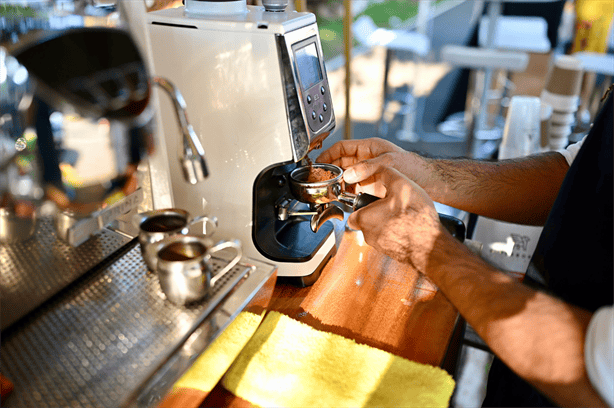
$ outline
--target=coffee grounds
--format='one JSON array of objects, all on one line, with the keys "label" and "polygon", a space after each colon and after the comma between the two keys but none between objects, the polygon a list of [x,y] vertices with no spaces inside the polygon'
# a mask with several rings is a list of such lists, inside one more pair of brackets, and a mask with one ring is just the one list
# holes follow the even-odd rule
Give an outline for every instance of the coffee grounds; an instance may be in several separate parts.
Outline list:
[{"label": "coffee grounds", "polygon": [[318,167],[314,167],[311,159],[307,156],[307,162],[310,169],[306,182],[310,183],[327,181],[335,178],[337,176],[331,171],[327,170]]},{"label": "coffee grounds", "polygon": [[307,180],[308,183],[321,182],[327,181],[335,178],[336,176],[332,171],[326,170],[322,168],[312,166],[308,175]]}]

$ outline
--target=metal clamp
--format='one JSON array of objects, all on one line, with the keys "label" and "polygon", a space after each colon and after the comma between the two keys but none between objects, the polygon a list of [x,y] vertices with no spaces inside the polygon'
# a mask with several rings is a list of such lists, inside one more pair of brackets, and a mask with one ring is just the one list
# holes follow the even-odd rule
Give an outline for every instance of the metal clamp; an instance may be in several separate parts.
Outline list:
[{"label": "metal clamp", "polygon": [[282,200],[276,205],[277,215],[277,219],[281,221],[285,221],[292,217],[302,217],[313,216],[317,214],[318,212],[317,208],[313,210],[309,211],[294,211],[295,206],[299,203],[297,200],[291,200],[286,198],[282,198]]}]

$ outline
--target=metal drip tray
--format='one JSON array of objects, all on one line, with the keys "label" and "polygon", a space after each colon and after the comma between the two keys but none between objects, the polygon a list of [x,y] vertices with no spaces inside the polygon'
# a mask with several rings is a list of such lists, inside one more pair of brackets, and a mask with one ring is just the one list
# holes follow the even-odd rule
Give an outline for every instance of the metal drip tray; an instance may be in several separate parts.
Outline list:
[{"label": "metal drip tray", "polygon": [[107,229],[102,230],[78,247],[72,247],[57,237],[52,218],[43,218],[38,221],[36,233],[31,239],[15,244],[0,244],[0,293],[2,298],[1,319],[1,328],[5,328],[35,308],[130,242],[130,238]]},{"label": "metal drip tray", "polygon": [[[177,355],[185,354],[185,340],[199,333],[201,347],[197,351],[192,347],[189,353],[201,353],[243,308],[275,270],[274,266],[243,260],[215,285],[213,296],[205,302],[189,307],[176,306],[165,299],[155,275],[148,271],[142,259],[140,246],[136,245],[109,266],[87,275],[13,326],[2,333],[1,372],[15,384],[15,389],[6,402],[6,407],[89,407],[152,406],[167,390],[197,355],[185,356],[178,360]],[[214,270],[227,264],[224,259],[214,258]]]}]

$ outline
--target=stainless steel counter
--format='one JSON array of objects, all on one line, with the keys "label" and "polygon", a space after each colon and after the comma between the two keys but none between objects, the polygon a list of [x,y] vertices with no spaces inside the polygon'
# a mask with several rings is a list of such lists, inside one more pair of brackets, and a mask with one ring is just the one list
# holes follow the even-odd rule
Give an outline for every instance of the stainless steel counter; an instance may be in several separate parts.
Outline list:
[{"label": "stainless steel counter", "polygon": [[[2,373],[14,383],[15,389],[6,402],[6,407],[87,407],[154,406],[201,352],[205,350],[236,316],[275,271],[275,266],[244,259],[215,286],[213,296],[205,302],[189,307],[176,306],[165,299],[156,276],[147,270],[135,240],[129,241],[119,254],[88,272],[22,319],[2,332],[2,352],[0,358]],[[214,268],[220,268],[228,261],[215,257]]]},{"label": "stainless steel counter", "polygon": [[12,244],[0,244],[0,294],[2,299],[1,318],[1,328],[4,329],[57,293],[65,287],[95,267],[131,241],[131,238],[105,228],[78,247],[72,247],[58,238],[52,218],[46,217],[38,220],[36,233],[33,237],[25,241]]}]

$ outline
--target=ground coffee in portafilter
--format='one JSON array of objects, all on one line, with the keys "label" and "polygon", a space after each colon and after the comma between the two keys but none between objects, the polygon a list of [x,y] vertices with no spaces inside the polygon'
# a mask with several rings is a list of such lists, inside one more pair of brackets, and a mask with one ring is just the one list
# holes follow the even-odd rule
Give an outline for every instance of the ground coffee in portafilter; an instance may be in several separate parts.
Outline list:
[{"label": "ground coffee in portafilter", "polygon": [[309,167],[309,172],[305,181],[306,182],[310,183],[327,181],[335,178],[336,174],[331,171],[318,167],[314,167],[312,162],[310,158],[307,158],[307,162]]},{"label": "ground coffee in portafilter", "polygon": [[322,168],[311,166],[306,182],[310,183],[327,181],[335,178],[336,176],[332,171],[326,170]]}]

